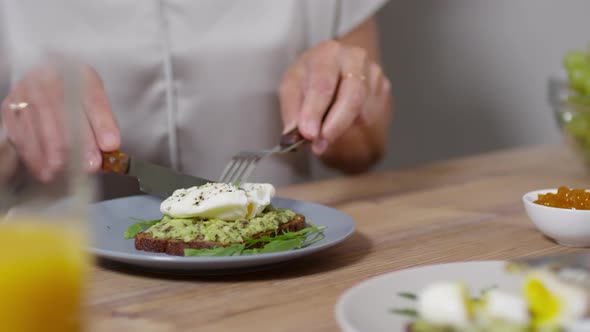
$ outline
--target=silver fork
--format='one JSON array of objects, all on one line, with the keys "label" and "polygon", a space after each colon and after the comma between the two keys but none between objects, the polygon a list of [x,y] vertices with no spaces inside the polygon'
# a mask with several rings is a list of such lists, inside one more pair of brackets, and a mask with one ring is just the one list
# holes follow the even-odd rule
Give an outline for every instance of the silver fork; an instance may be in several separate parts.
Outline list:
[{"label": "silver fork", "polygon": [[260,160],[274,153],[286,153],[294,150],[306,141],[296,128],[291,131],[281,136],[280,143],[271,149],[263,150],[248,150],[242,151],[235,155],[226,166],[218,182],[236,184],[245,183],[256,167]]}]

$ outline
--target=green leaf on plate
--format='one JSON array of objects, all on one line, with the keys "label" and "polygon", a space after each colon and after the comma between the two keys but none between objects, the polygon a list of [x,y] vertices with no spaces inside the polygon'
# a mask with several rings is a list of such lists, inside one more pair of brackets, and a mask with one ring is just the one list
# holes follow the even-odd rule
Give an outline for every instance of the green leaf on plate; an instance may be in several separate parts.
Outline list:
[{"label": "green leaf on plate", "polygon": [[407,308],[403,308],[399,309],[391,309],[391,311],[392,313],[400,315],[405,316],[412,318],[418,318],[418,314],[416,310],[415,309]]},{"label": "green leaf on plate", "polygon": [[131,239],[133,238],[140,232],[144,229],[152,226],[159,222],[160,222],[161,219],[154,220],[148,221],[136,218],[130,217],[130,219],[139,221],[129,226],[124,235],[126,240],[127,239]]},{"label": "green leaf on plate", "polygon": [[257,252],[259,253],[269,253],[297,249],[301,248],[303,242],[304,242],[305,238],[300,237],[296,238],[272,241],[265,245],[262,249]]},{"label": "green leaf on plate", "polygon": [[402,293],[398,293],[398,296],[411,300],[415,300],[417,299],[417,295],[413,293],[405,292],[400,292]]}]

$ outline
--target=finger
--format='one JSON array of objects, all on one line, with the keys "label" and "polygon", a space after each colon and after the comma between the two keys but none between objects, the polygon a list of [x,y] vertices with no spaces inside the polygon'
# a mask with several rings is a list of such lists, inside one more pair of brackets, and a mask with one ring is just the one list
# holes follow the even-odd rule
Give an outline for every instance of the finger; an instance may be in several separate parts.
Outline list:
[{"label": "finger", "polygon": [[374,116],[375,120],[373,120],[373,124],[377,119],[381,120],[384,119],[388,119],[390,120],[393,113],[392,102],[393,97],[392,94],[391,81],[387,78],[385,76],[381,83],[380,91],[377,98],[376,114]]},{"label": "finger", "polygon": [[315,154],[322,154],[330,144],[334,142],[350,128],[361,113],[367,99],[367,88],[365,83],[367,74],[366,57],[365,53],[354,51],[342,61],[342,67],[343,75],[334,105],[330,110],[321,129],[321,140],[315,141],[312,148]]},{"label": "finger", "polygon": [[83,71],[85,91],[84,106],[88,119],[98,146],[101,150],[107,152],[119,149],[120,145],[120,134],[119,129],[113,114],[105,92],[103,83],[97,73],[91,67],[85,67]]},{"label": "finger", "polygon": [[12,102],[10,96],[19,95],[24,95],[23,90],[21,86],[18,86],[10,92],[9,97],[5,98],[0,106],[0,112],[2,112],[2,124],[5,130],[6,135],[10,141],[14,144],[18,137],[21,131],[17,130],[18,122],[17,123],[16,113],[10,109],[10,103]]},{"label": "finger", "polygon": [[297,64],[288,69],[279,88],[278,94],[279,96],[280,108],[284,126],[283,134],[289,132],[297,127],[297,123],[303,100],[303,94],[302,87],[303,83],[302,64]]},{"label": "finger", "polygon": [[30,167],[34,174],[43,182],[48,182],[53,178],[54,174],[52,170],[45,164],[45,156],[43,152],[41,138],[37,124],[38,111],[35,106],[29,106],[28,109],[21,111],[23,120],[22,128],[26,136],[20,139],[24,141],[22,151],[22,156],[24,160]]},{"label": "finger", "polygon": [[389,104],[392,98],[391,91],[391,83],[389,79],[385,78],[384,78],[381,83],[381,84],[378,96],[379,104],[382,107],[388,107],[387,105]]},{"label": "finger", "polygon": [[83,159],[84,168],[89,172],[95,172],[99,170],[102,162],[102,158],[99,147],[98,147],[94,132],[92,131],[89,120],[82,121],[84,137],[84,150]]},{"label": "finger", "polygon": [[40,136],[37,130],[35,122],[36,113],[35,106],[29,101],[29,106],[25,109],[18,111],[8,111],[14,113],[11,127],[9,129],[9,136],[24,163],[34,176],[43,182],[47,182],[51,180],[53,175],[50,169],[45,166],[43,152],[40,143]]},{"label": "finger", "polygon": [[337,42],[330,42],[319,46],[316,52],[307,58],[305,72],[306,70],[303,104],[298,122],[300,126],[301,134],[308,139],[313,140],[318,138],[323,117],[327,111],[335,95],[340,73],[340,67],[338,62],[338,58],[341,47]]},{"label": "finger", "polygon": [[372,125],[375,120],[379,110],[381,102],[381,97],[383,85],[384,77],[380,66],[375,63],[371,63],[369,66],[367,79],[368,85],[368,94],[366,102],[362,108],[361,115],[358,119],[361,124],[368,125]]},{"label": "finger", "polygon": [[63,128],[63,112],[61,111],[63,107],[63,91],[61,85],[54,75],[50,77],[40,77],[37,81],[39,85],[29,87],[28,94],[32,100],[36,100],[34,109],[35,121],[34,125],[39,136],[39,141],[44,157],[43,163],[52,176],[64,167],[67,151],[65,134]]},{"label": "finger", "polygon": [[[21,82],[10,92],[9,97],[5,98],[1,106],[3,117],[4,126],[8,137],[16,149],[19,156],[33,175],[38,179],[48,182],[51,178],[51,173],[48,169],[43,167],[43,156],[34,124],[34,116],[30,112],[35,112],[34,107],[34,101],[27,99],[26,86],[24,82]],[[15,111],[10,108],[11,103],[27,102],[29,104],[27,108]]]},{"label": "finger", "polygon": [[352,126],[354,122],[359,116],[363,108],[365,89],[362,83],[358,83],[361,80],[348,78],[342,81],[338,94],[336,102],[328,114],[322,128],[320,139],[313,142],[312,148],[314,153],[321,154],[326,150],[329,145],[333,143],[339,138]]}]

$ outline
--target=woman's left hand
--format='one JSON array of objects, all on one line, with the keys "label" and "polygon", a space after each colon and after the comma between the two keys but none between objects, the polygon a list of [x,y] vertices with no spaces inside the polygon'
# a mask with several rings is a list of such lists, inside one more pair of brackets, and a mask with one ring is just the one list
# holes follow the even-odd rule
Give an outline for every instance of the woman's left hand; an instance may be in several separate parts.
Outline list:
[{"label": "woman's left hand", "polygon": [[[364,148],[368,151],[376,148],[383,151],[385,142],[377,142],[371,137],[354,131],[372,131],[384,126],[378,121],[386,121],[385,133],[389,125],[391,109],[391,83],[384,75],[380,66],[368,56],[368,52],[363,48],[347,45],[337,41],[326,41],[307,51],[287,70],[279,89],[279,95],[283,120],[285,124],[285,133],[297,127],[302,135],[312,142],[312,151],[321,158],[330,155],[330,159],[345,160],[347,156],[339,156],[338,154],[347,153],[353,158],[354,151],[336,151],[340,141],[345,140],[346,136],[367,137]],[[346,170],[349,166],[329,165]],[[368,146],[380,143],[380,147]]]}]

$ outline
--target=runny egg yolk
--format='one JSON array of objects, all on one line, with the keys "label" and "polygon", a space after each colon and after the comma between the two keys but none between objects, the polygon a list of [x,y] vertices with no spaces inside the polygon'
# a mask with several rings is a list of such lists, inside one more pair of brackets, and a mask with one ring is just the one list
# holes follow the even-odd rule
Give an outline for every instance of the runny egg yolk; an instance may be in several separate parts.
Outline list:
[{"label": "runny egg yolk", "polygon": [[552,295],[550,291],[546,288],[540,280],[536,279],[531,279],[526,283],[524,291],[526,299],[527,299],[531,313],[533,317],[533,321],[535,325],[543,325],[552,321],[559,313],[560,307],[560,303],[559,299]]},{"label": "runny egg yolk", "polygon": [[253,217],[252,214],[254,208],[253,203],[249,203],[247,207],[247,214],[248,218]]}]

